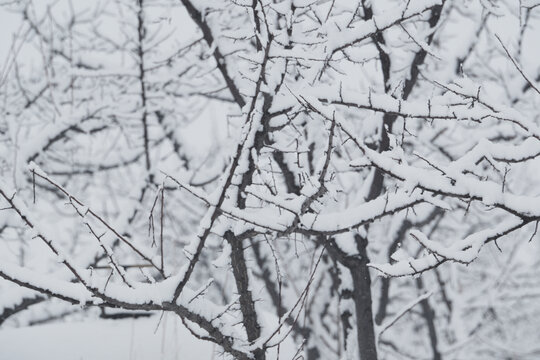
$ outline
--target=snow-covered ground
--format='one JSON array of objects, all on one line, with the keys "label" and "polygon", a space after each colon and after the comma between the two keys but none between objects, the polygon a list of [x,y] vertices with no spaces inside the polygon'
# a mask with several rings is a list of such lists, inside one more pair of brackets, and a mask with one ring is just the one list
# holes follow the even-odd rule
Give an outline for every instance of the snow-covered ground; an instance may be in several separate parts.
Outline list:
[{"label": "snow-covered ground", "polygon": [[[15,328],[0,327],[0,360],[163,360],[229,360],[230,358],[211,342],[199,340],[188,331],[177,316],[165,313],[161,319],[158,315],[148,318],[113,320],[91,319]],[[278,356],[276,346],[267,351],[267,359],[291,360],[298,349],[289,336],[280,346]],[[276,319],[267,313],[265,319],[275,325]]]},{"label": "snow-covered ground", "polygon": [[37,359],[48,360],[143,360],[149,359],[160,360],[201,360],[222,359],[223,355],[217,352],[213,344],[198,339],[191,335],[178,319],[170,315],[165,315],[160,322],[158,317],[140,319],[112,320],[92,320],[84,322],[75,322],[52,324],[19,328],[0,329],[0,360],[33,360]]}]

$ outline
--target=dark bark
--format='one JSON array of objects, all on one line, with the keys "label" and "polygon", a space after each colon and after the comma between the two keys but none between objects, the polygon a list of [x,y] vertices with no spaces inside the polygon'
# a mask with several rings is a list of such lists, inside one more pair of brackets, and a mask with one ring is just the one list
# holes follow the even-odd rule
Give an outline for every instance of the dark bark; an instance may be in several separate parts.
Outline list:
[{"label": "dark bark", "polygon": [[350,272],[352,279],[352,289],[347,289],[341,293],[342,300],[353,300],[355,312],[355,324],[350,320],[351,314],[346,310],[341,314],[343,330],[345,338],[354,325],[356,326],[358,347],[360,360],[377,360],[377,349],[375,337],[372,308],[372,304],[371,281],[368,267],[369,259],[367,255],[367,239],[363,238],[356,234],[354,238],[358,251],[358,255],[349,255],[343,252],[337,245],[333,239],[329,241],[327,246],[328,252],[333,259],[343,265]]},{"label": "dark bark", "polygon": [[[405,81],[402,98],[407,100],[418,80],[420,72],[420,67],[424,64],[427,53],[424,49],[420,49],[415,55],[411,64],[411,76]],[[378,50],[383,74],[383,79],[386,93],[390,90],[389,86],[391,64],[389,56],[385,53],[381,46],[384,45],[384,39],[382,33],[378,33],[373,35],[372,39]],[[381,134],[378,151],[383,152],[389,150],[389,138],[388,133],[392,132],[392,128],[397,118],[396,114],[385,113],[383,117],[383,125],[381,130]],[[373,179],[373,182],[366,200],[372,200],[382,193],[384,176],[380,170],[376,168]],[[432,8],[429,24],[433,29],[439,22],[444,4],[438,5]],[[370,6],[364,6],[366,20],[372,18],[373,14]],[[427,42],[428,46],[433,40],[435,31],[428,36]]]},{"label": "dark bark", "polygon": [[105,319],[117,320],[131,318],[135,318],[133,319],[144,317],[150,317],[155,314],[148,312],[123,312],[111,313],[107,313],[104,308],[101,308],[100,318]]},{"label": "dark bark", "polygon": [[149,146],[148,123],[147,103],[147,99],[145,79],[145,64],[144,59],[145,53],[143,47],[143,42],[145,38],[146,32],[144,24],[143,0],[138,0],[139,9],[137,13],[137,29],[138,41],[137,52],[139,63],[139,80],[141,88],[140,96],[142,109],[142,115],[141,119],[143,127],[143,134],[145,158],[145,166],[147,171],[150,170],[151,165],[150,161]]},{"label": "dark bark", "polygon": [[[218,69],[221,73],[230,92],[237,104],[242,108],[246,103],[228,72],[225,59],[219,48],[216,45],[213,53],[216,63]],[[215,40],[209,25],[205,22],[201,13],[189,0],[181,0],[182,3],[190,16],[200,29],[208,46],[212,48]]]},{"label": "dark bark", "polygon": [[[280,319],[286,314],[287,310],[282,302],[279,286],[272,278],[272,273],[268,267],[268,262],[267,258],[263,253],[259,242],[255,241],[252,238],[251,245],[259,273],[258,274],[254,272],[254,275],[261,279],[264,283],[273,305],[275,307],[277,314]],[[290,313],[283,321],[288,325],[292,327],[292,334],[299,342],[306,341],[307,345],[306,356],[306,360],[315,360],[320,359],[320,352],[316,346],[311,346],[309,341],[312,331],[310,327],[300,324]]]},{"label": "dark bark", "polygon": [[[436,330],[435,325],[435,313],[429,303],[428,299],[423,299],[420,303],[422,314],[426,322],[428,330],[429,338],[432,350],[433,360],[441,360],[442,358],[440,353],[438,349],[438,339]],[[421,277],[416,278],[416,285],[418,289],[422,291],[424,288],[423,281]]]},{"label": "dark bark", "polygon": [[0,314],[0,326],[10,317],[20,312],[25,310],[31,306],[45,301],[48,297],[37,295],[33,297],[26,297],[22,299],[19,303],[14,305],[11,307],[2,309],[4,310]]},{"label": "dark bark", "polygon": [[[237,238],[231,231],[227,231],[224,235],[231,247],[231,264],[234,277],[239,298],[240,307],[243,317],[243,323],[246,331],[248,342],[254,342],[259,338],[261,333],[261,329],[258,321],[253,298],[249,285],[250,283],[242,241]],[[265,359],[265,350],[260,348],[253,351],[255,360],[261,360]]]},{"label": "dark bark", "polygon": [[[420,66],[424,63],[427,53],[424,49],[420,49],[415,55],[411,67],[411,77],[406,80],[403,90],[403,100],[408,98],[417,82],[420,71]],[[371,37],[378,50],[383,74],[383,79],[386,93],[390,90],[388,86],[389,82],[391,64],[390,59],[380,44],[384,45],[384,38],[381,32]],[[383,152],[389,150],[390,146],[388,132],[392,132],[392,128],[397,116],[393,114],[385,114],[383,117],[383,123],[378,151]],[[386,278],[382,281],[380,305],[377,314],[376,323],[380,324],[386,315],[386,309],[388,304],[389,294],[390,279]],[[374,199],[383,192],[384,174],[377,168],[374,173],[373,180],[366,200],[369,201]],[[434,28],[438,24],[442,11],[443,5],[433,7],[429,21],[430,28]],[[391,245],[389,250],[389,254],[393,253],[397,248],[398,243],[405,233],[407,229],[412,224],[402,227],[400,234]],[[364,4],[364,16],[368,19],[373,17],[372,8]],[[428,36],[427,42],[429,45],[433,41],[434,33]],[[371,307],[371,295],[368,301]],[[369,281],[369,271],[367,277]]]},{"label": "dark bark", "polygon": [[282,152],[274,151],[272,155],[274,160],[277,164],[281,170],[288,193],[292,193],[298,195],[300,194],[300,186],[297,184],[295,175],[289,168],[284,158],[284,154]]},{"label": "dark bark", "polygon": [[359,245],[360,254],[360,258],[355,258],[354,265],[349,267],[352,276],[353,284],[353,291],[356,314],[357,322],[357,334],[360,357],[361,360],[373,360],[377,359],[377,352],[374,329],[372,309],[371,278],[370,278],[369,269],[367,265],[369,261],[366,250],[367,244],[367,240],[361,238],[360,236],[356,235],[356,240]]},{"label": "dark bark", "polygon": [[[397,249],[399,244],[403,242],[408,231],[413,227],[420,228],[429,224],[438,218],[440,219],[444,213],[440,208],[436,208],[424,219],[414,223],[409,220],[404,220],[395,236],[393,241],[389,247],[387,254],[388,261],[392,262],[391,256]],[[375,317],[375,321],[377,325],[381,324],[386,316],[390,295],[390,289],[391,277],[385,277],[381,279],[381,292],[379,300],[379,304],[377,313]]]}]

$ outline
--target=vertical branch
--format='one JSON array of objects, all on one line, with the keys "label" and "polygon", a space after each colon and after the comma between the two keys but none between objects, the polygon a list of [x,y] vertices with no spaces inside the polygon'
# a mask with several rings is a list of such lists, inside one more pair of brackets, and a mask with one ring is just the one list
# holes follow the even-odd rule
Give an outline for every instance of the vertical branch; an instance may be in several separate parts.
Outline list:
[{"label": "vertical branch", "polygon": [[[389,247],[387,252],[387,256],[389,263],[392,259],[391,257],[398,248],[398,245],[403,242],[408,231],[414,227],[420,228],[429,224],[439,217],[439,221],[444,213],[440,208],[436,208],[423,220],[415,222],[414,223],[407,219],[402,222],[400,227],[395,236],[393,241]],[[383,277],[381,280],[379,303],[378,309],[375,318],[376,325],[381,325],[387,314],[387,308],[390,302],[390,287],[391,277]]]},{"label": "vertical branch", "polygon": [[161,195],[161,199],[160,220],[160,253],[161,261],[160,263],[161,271],[164,272],[164,247],[163,249],[164,244],[163,240],[164,222],[164,190],[165,192],[164,186],[162,186]]},{"label": "vertical branch", "polygon": [[361,360],[377,360],[377,352],[374,329],[372,307],[371,281],[368,266],[369,260],[367,256],[367,239],[363,238],[355,234],[355,239],[359,252],[359,258],[354,267],[349,266],[353,282],[353,290],[356,316],[357,318],[357,334],[360,357]]},{"label": "vertical branch", "polygon": [[345,335],[345,340],[349,331],[356,328],[359,357],[362,360],[377,360],[377,351],[373,319],[372,304],[371,282],[368,265],[369,259],[367,255],[367,239],[355,234],[354,239],[358,251],[358,255],[349,255],[341,250],[334,239],[330,239],[327,244],[327,248],[330,255],[336,261],[343,265],[350,272],[352,279],[352,289],[342,292],[342,299],[349,299],[353,301],[354,305],[355,317],[356,322],[354,326],[350,319],[352,315],[348,310],[342,311],[341,318],[343,323],[342,325]]},{"label": "vertical branch", "polygon": [[[438,339],[435,324],[435,313],[429,303],[429,299],[425,297],[420,303],[422,314],[426,322],[428,328],[428,332],[433,356],[433,360],[441,360],[441,355],[438,349]],[[415,282],[416,282],[416,287],[422,292],[424,288],[422,277],[418,277]]]},{"label": "vertical branch", "polygon": [[[223,235],[231,247],[231,263],[237,289],[239,296],[240,307],[243,317],[243,322],[249,342],[253,343],[261,336],[261,328],[258,322],[255,305],[250,288],[250,283],[242,241],[235,236],[230,230]],[[265,353],[261,348],[254,350],[254,355],[256,360],[261,360],[265,359]]]},{"label": "vertical branch", "polygon": [[[142,110],[142,115],[141,119],[143,127],[143,135],[145,159],[145,166],[147,171],[149,171],[151,167],[149,146],[148,125],[147,99],[145,79],[145,64],[144,59],[145,51],[143,47],[143,42],[146,35],[146,30],[144,24],[144,11],[143,4],[144,0],[138,0],[137,25],[137,29],[138,41],[137,52],[139,63],[139,81],[141,89],[141,95],[140,95]],[[150,178],[149,179],[151,183],[153,176],[149,174]]]}]

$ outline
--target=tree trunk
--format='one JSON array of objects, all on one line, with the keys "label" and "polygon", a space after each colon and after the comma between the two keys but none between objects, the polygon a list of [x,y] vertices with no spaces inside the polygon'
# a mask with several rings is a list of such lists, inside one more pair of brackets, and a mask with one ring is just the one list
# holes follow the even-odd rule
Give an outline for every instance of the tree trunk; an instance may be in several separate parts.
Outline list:
[{"label": "tree trunk", "polygon": [[357,333],[357,337],[360,359],[363,360],[377,360],[377,352],[372,309],[371,280],[368,266],[367,265],[369,261],[366,249],[367,245],[367,241],[356,234],[355,239],[357,243],[360,251],[360,258],[356,258],[356,266],[350,268],[353,284],[353,299],[355,304]]},{"label": "tree trunk", "polygon": [[341,292],[341,300],[353,300],[356,323],[351,320],[352,314],[348,308],[341,315],[345,340],[353,326],[356,326],[357,342],[360,360],[377,360],[377,354],[372,307],[371,280],[368,266],[369,260],[367,253],[367,239],[355,234],[354,239],[358,250],[358,255],[349,255],[343,252],[337,245],[333,239],[330,240],[327,247],[329,254],[338,262],[349,270],[352,280],[352,289],[344,288]]}]

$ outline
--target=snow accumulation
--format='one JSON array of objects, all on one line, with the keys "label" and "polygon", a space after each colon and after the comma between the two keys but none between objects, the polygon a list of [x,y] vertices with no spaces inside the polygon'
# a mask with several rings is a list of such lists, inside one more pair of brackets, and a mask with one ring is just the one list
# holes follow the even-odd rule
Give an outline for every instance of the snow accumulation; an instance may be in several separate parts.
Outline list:
[{"label": "snow accumulation", "polygon": [[[17,328],[0,328],[0,360],[33,360],[37,359],[50,360],[150,360],[227,360],[232,359],[212,342],[201,340],[192,335],[177,316],[165,312],[162,317],[157,315],[147,318],[112,320],[99,319],[94,320],[66,322]],[[297,350],[292,340],[288,338],[279,346],[280,358],[290,359]],[[267,352],[269,358],[276,360],[278,348],[274,347]],[[266,312],[265,320],[275,324],[276,319]]]},{"label": "snow accumulation", "polygon": [[0,360],[25,360],[44,359],[67,360],[144,360],[148,359],[179,360],[195,359],[200,360],[222,359],[224,358],[212,343],[198,339],[191,335],[178,318],[169,314],[164,314],[161,322],[158,316],[141,319],[109,320],[95,320],[84,322],[74,322],[8,329],[0,329]]}]

